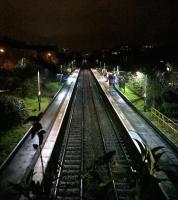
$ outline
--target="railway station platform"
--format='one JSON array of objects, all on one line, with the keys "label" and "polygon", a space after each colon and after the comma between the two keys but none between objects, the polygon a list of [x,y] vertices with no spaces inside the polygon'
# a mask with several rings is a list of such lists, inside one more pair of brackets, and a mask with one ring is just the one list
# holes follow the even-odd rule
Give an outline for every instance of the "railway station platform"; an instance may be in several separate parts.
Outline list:
[{"label": "railway station platform", "polygon": [[[148,147],[152,149],[152,148],[160,146],[163,146],[165,152],[162,156],[160,160],[160,165],[164,167],[169,167],[169,169],[174,170],[174,171],[178,176],[178,168],[174,167],[178,165],[178,154],[170,145],[166,140],[162,138],[160,134],[157,133],[155,129],[132,108],[126,102],[118,92],[111,86],[109,86],[109,84],[106,78],[96,70],[92,68],[92,71],[94,75],[100,86],[105,94],[122,122],[126,128],[132,139],[136,139],[140,138]],[[166,193],[171,195],[166,198],[170,199],[176,199],[178,194],[177,188],[176,188],[168,181],[164,181],[161,185],[166,192]],[[166,178],[165,173],[160,172],[156,175],[162,178]]]},{"label": "railway station platform", "polygon": [[[31,169],[34,169],[34,173],[33,180],[41,182],[43,178],[43,167],[45,172],[55,146],[58,136],[60,130],[68,107],[72,95],[75,88],[76,83],[79,83],[76,88],[80,87],[85,89],[84,85],[85,81],[82,82],[78,81],[77,82],[80,70],[76,69],[67,80],[65,84],[62,89],[58,92],[47,109],[40,121],[43,128],[46,132],[44,139],[44,142],[42,146],[42,154],[43,162],[44,166],[41,165],[40,154],[39,149],[37,150],[33,149],[33,144],[38,142],[38,138],[31,139],[31,135],[27,132],[20,142],[16,149],[12,153],[6,163],[2,167],[0,171],[0,186],[4,188],[8,187],[8,182],[19,183],[24,180]],[[109,86],[109,84],[105,77],[96,70],[92,69],[92,73],[115,111],[118,117],[124,126],[132,140],[136,139],[141,141],[148,145],[148,147],[152,149],[152,148],[160,146],[164,146],[165,152],[161,158],[160,164],[169,166],[173,166],[177,165],[178,161],[178,153],[170,145],[158,132],[133,109],[113,87]],[[160,186],[167,196],[166,200],[171,199],[177,199],[178,195],[177,188],[174,187],[170,181],[164,181]],[[167,178],[165,173],[160,172],[155,175],[162,178]],[[178,169],[174,167],[173,169],[178,175]],[[2,197],[0,193],[0,199],[9,199]],[[84,91],[87,93],[90,87],[87,87],[88,89]],[[135,140],[135,145],[140,148]],[[109,134],[109,141],[111,140],[111,136]],[[86,104],[89,105],[88,101]]]},{"label": "railway station platform", "polygon": [[[41,165],[38,160],[39,154],[39,149],[37,150],[33,148],[33,144],[38,143],[38,138],[31,139],[30,129],[24,136],[6,160],[1,166],[0,171],[0,186],[5,191],[0,191],[0,198],[5,199],[9,199],[5,197],[9,191],[9,182],[17,184],[24,180],[31,169],[35,166],[36,173],[40,178],[41,170]],[[61,90],[57,92],[52,101],[44,113],[40,121],[41,124],[46,133],[44,137],[43,152],[42,150],[44,165],[44,169],[46,166],[48,161],[44,159],[50,155],[54,147],[57,135],[59,131],[58,131],[61,125],[70,99],[79,75],[79,69],[76,69],[68,78]],[[56,125],[57,122],[57,127]]]}]

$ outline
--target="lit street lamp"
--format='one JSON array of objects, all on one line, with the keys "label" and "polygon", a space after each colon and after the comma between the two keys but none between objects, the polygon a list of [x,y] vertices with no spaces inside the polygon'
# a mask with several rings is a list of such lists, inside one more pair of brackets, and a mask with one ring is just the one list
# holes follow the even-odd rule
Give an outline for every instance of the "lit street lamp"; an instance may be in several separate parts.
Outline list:
[{"label": "lit street lamp", "polygon": [[6,51],[2,48],[0,48],[0,59],[1,57],[0,62],[0,68],[3,64],[3,55],[5,52]]},{"label": "lit street lamp", "polygon": [[117,73],[119,76],[119,66],[117,64]]},{"label": "lit street lamp", "polygon": [[49,58],[51,55],[51,53],[46,54],[48,55]]},{"label": "lit street lamp", "polygon": [[0,52],[2,55],[5,51],[3,48],[0,48]]},{"label": "lit street lamp", "polygon": [[47,53],[47,58],[49,63],[51,63],[51,58],[52,54],[51,53]]},{"label": "lit street lamp", "polygon": [[147,108],[147,75],[145,75],[144,86],[144,112],[146,112]]},{"label": "lit street lamp", "polygon": [[40,84],[40,74],[38,69],[38,96],[37,94],[38,98],[38,102],[39,112],[41,109],[41,104],[40,106],[41,101],[41,97]]}]

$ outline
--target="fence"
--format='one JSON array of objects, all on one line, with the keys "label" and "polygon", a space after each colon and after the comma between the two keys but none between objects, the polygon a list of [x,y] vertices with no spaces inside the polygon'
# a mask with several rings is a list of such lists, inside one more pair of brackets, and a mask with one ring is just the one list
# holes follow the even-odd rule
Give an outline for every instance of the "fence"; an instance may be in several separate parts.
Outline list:
[{"label": "fence", "polygon": [[164,128],[168,130],[168,131],[173,133],[175,137],[176,134],[178,134],[178,124],[177,124],[170,119],[154,108],[152,106],[151,111],[152,118],[153,116],[160,124],[164,126]]}]

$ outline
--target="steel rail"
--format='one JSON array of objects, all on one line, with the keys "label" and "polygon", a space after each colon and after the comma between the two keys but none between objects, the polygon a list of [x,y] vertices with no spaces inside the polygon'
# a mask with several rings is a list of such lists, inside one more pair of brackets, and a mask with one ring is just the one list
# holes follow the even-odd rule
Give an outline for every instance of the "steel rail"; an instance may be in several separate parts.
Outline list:
[{"label": "steel rail", "polygon": [[[123,154],[124,154],[125,158],[129,164],[130,160],[127,153],[126,154],[126,150],[124,148],[122,143],[121,142],[122,139],[120,135],[119,136],[119,132],[117,132],[116,127],[115,129],[114,123],[110,116],[109,115],[109,110],[108,109],[110,108],[106,109],[105,110],[105,111],[107,115],[109,120],[110,120],[112,128],[114,132],[117,139],[117,141],[119,144]],[[104,106],[104,102],[101,96],[101,93],[100,95],[98,91],[98,95],[101,101],[101,103],[102,101]],[[108,107],[108,106],[106,103],[105,105]],[[96,83],[95,86],[97,87]]]},{"label": "steel rail", "polygon": [[[104,138],[102,134],[101,126],[99,120],[99,115],[97,110],[96,105],[94,98],[94,96],[92,90],[93,90],[92,87],[90,77],[89,79],[89,83],[91,90],[90,89],[91,93],[92,99],[96,114],[97,121],[98,125],[101,138],[102,139],[103,147],[105,153],[107,152],[106,150],[106,146]],[[113,187],[115,198],[116,200],[120,200],[119,199],[116,188],[115,182],[114,180],[112,181]],[[112,172],[110,164],[109,163],[107,164],[109,175],[112,176]]]},{"label": "steel rail", "polygon": [[[72,133],[71,129],[73,128],[72,126],[72,122],[75,118],[77,116],[74,116],[76,111],[76,107],[78,98],[77,96],[80,91],[76,87],[75,95],[72,104],[70,115],[68,122],[67,128],[66,129],[67,135],[64,136],[64,141],[65,143],[63,148],[62,155],[60,159],[60,165],[59,170],[57,175],[57,179],[55,184],[53,194],[50,195],[52,195],[54,200],[55,200],[61,195],[57,193],[60,187],[60,184],[62,176],[62,170],[66,167],[64,167],[66,159],[66,154],[69,149],[68,149],[70,137]],[[83,113],[82,111],[82,116],[81,127],[82,131],[78,131],[80,132],[80,144],[81,148],[80,169],[80,199],[84,198],[83,197],[83,181],[82,177],[83,169]],[[78,88],[79,86],[79,82],[77,86]],[[83,98],[82,100],[82,106],[83,104]],[[83,92],[82,95],[83,97]],[[74,175],[76,175],[75,173]],[[74,143],[75,145],[75,142]]]},{"label": "steel rail", "polygon": [[[119,145],[119,147],[121,150],[122,151],[121,154],[124,154],[124,159],[127,163],[127,164],[131,166],[129,166],[130,171],[134,171],[134,170],[133,166],[130,165],[131,162],[130,163],[131,159],[130,156],[128,154],[127,150],[124,148],[123,143],[124,142],[120,142],[123,140],[122,137],[116,129],[116,128],[112,119],[112,117],[110,117],[109,109],[110,109],[108,104],[106,104],[106,103],[103,99],[99,91],[99,89],[96,83],[94,83],[95,89],[96,87],[96,92],[98,93],[98,97],[100,100],[100,101],[105,108],[106,108],[105,110],[106,116],[107,114],[108,120],[109,120],[113,131]],[[116,190],[118,195],[117,196],[119,195],[117,189],[117,184],[123,183],[122,182],[122,181],[120,182],[113,180],[114,184]],[[129,183],[127,183],[127,184],[129,188]],[[103,139],[104,141],[104,137],[103,135]],[[112,174],[112,169],[111,172]],[[123,157],[122,158],[123,160]]]},{"label": "steel rail", "polygon": [[[81,137],[82,137],[81,140],[81,176],[80,180],[81,182],[80,197],[81,200],[83,199],[83,181],[84,165],[84,120],[85,122],[84,117],[84,86],[82,89],[82,111],[83,109],[82,116],[82,120],[83,118],[82,123],[82,133],[83,133]],[[84,82],[84,75],[83,77],[83,84]]]},{"label": "steel rail", "polygon": [[[57,190],[58,188],[61,175],[62,168],[64,164],[65,155],[67,150],[68,140],[69,140],[70,130],[69,132],[70,128],[72,119],[72,114],[70,116],[68,127],[69,131],[68,129],[67,134],[68,132],[64,148],[62,155],[62,157],[60,161],[60,162],[59,166],[60,164],[58,175],[57,173],[57,178],[54,191],[53,196],[54,200],[56,200],[57,196]],[[76,93],[75,95],[72,107],[72,113],[74,112],[74,103],[76,103]]]}]

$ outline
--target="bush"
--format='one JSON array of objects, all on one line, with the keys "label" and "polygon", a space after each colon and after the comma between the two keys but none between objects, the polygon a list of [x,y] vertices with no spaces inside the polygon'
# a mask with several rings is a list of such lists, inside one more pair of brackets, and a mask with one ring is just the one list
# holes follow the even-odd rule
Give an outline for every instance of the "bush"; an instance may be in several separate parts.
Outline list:
[{"label": "bush", "polygon": [[0,97],[0,120],[1,124],[0,129],[2,130],[7,129],[11,127],[15,126],[21,123],[27,118],[28,114],[26,110],[25,109],[25,105],[22,100],[21,100],[16,97],[4,95],[3,95],[1,96]]},{"label": "bush", "polygon": [[144,93],[144,84],[143,80],[138,80],[134,78],[131,76],[128,81],[127,84],[127,85],[129,88],[131,90],[139,96],[141,96],[142,97]]},{"label": "bush", "polygon": [[161,109],[164,115],[168,116],[166,117],[174,118],[178,118],[178,103],[170,103],[164,102],[162,105],[162,109]]},{"label": "bush", "polygon": [[22,97],[29,97],[37,95],[37,82],[35,85],[35,81],[34,79],[30,80],[31,79],[26,79],[21,85],[21,93]]}]

